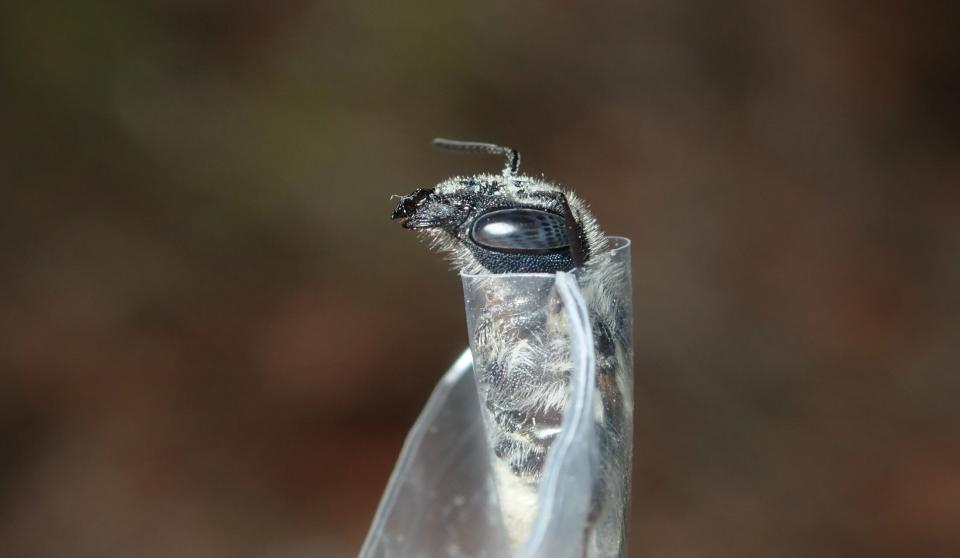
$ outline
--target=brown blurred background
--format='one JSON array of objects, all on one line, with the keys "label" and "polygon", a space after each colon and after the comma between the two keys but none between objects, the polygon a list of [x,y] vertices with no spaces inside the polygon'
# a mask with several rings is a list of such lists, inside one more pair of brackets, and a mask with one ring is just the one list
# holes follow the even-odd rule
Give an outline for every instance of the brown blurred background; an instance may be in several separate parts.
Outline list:
[{"label": "brown blurred background", "polygon": [[460,283],[444,262],[389,220],[391,195],[429,186],[450,175],[499,168],[500,160],[436,153],[428,147],[433,135],[502,142],[522,150],[525,171],[557,181],[587,198],[607,232],[633,237],[636,326],[637,426],[632,555],[642,557],[960,556],[960,158],[960,44],[958,3],[653,0],[629,3],[432,1],[423,3],[162,1],[144,2],[7,0],[0,9],[0,554],[12,557],[335,557],[356,555],[405,434],[438,377],[466,343]]}]

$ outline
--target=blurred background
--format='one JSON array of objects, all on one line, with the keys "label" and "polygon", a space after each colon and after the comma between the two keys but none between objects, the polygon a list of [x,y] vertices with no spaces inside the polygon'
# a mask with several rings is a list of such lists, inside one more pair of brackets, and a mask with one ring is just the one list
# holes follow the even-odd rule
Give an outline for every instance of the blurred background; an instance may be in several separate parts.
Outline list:
[{"label": "blurred background", "polygon": [[643,557],[959,556],[960,552],[960,157],[960,42],[957,3],[708,1],[419,3],[46,0],[7,0],[0,10],[0,554],[12,557],[335,557],[356,555],[407,431],[437,379],[466,343],[460,283],[445,262],[390,220],[391,195],[427,187],[451,175],[499,169],[499,159],[437,153],[428,146],[434,136],[502,142],[522,151],[525,171],[569,186],[589,201],[606,231],[634,238],[637,412],[631,555]]}]

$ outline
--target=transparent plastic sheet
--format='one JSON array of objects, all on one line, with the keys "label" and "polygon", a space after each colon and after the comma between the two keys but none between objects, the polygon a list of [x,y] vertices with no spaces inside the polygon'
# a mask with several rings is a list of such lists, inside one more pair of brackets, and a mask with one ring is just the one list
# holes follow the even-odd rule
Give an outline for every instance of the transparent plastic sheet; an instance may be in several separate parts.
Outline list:
[{"label": "transparent plastic sheet", "polygon": [[[629,240],[613,237],[605,254],[612,271],[599,280],[562,273],[463,276],[471,350],[464,353],[441,380],[409,434],[360,554],[364,558],[457,556],[542,558],[624,556],[628,502],[632,431],[632,335]],[[597,328],[597,313],[608,314],[618,307],[625,313],[616,322],[623,346],[610,343],[610,323]],[[617,377],[616,389],[612,392],[610,377]]]},{"label": "transparent plastic sheet", "polygon": [[472,368],[471,352],[467,349],[441,379],[407,437],[360,554],[364,558],[460,557],[497,558],[510,555],[491,473],[486,440]]}]

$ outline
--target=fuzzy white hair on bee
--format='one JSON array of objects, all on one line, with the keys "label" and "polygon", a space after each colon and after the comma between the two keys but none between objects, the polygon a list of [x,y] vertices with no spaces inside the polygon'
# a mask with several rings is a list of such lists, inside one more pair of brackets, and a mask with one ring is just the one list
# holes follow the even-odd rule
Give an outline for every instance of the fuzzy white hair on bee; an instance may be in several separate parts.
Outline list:
[{"label": "fuzzy white hair on bee", "polygon": [[515,149],[488,143],[459,141],[437,138],[432,144],[440,149],[504,155],[506,162],[502,174],[480,174],[449,178],[432,188],[418,189],[406,196],[402,196],[391,217],[402,220],[402,227],[422,232],[433,248],[445,254],[459,271],[469,274],[494,273],[550,273],[584,267],[605,244],[605,238],[587,205],[576,195],[544,180],[519,174],[520,155]]}]

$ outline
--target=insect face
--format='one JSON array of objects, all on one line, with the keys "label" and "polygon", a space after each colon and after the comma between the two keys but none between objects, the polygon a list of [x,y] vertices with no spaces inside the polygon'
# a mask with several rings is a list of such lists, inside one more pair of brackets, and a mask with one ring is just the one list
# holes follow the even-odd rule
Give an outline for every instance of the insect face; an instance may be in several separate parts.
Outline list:
[{"label": "insect face", "polygon": [[516,174],[519,157],[514,150],[493,145],[437,140],[434,145],[445,148],[501,153],[507,155],[507,165],[502,175],[483,174],[449,179],[430,189],[419,189],[401,198],[392,215],[393,219],[400,219],[403,227],[424,232],[436,248],[447,253],[461,271],[469,273],[551,273],[581,267],[589,256],[591,245],[588,239],[595,228],[594,237],[601,236],[592,217],[573,196],[546,182]]}]

